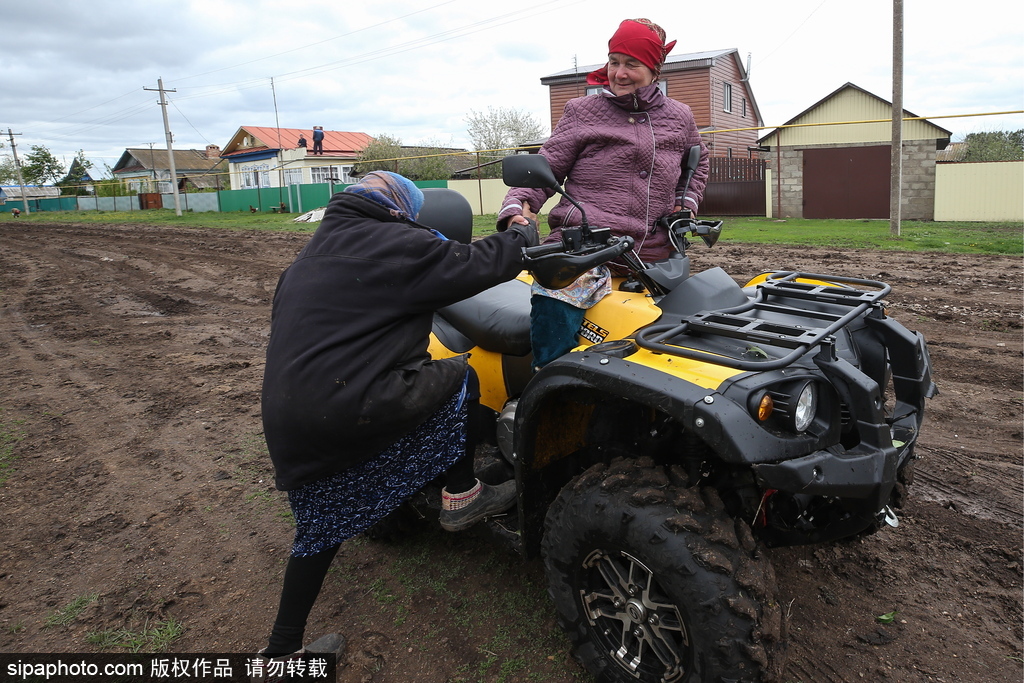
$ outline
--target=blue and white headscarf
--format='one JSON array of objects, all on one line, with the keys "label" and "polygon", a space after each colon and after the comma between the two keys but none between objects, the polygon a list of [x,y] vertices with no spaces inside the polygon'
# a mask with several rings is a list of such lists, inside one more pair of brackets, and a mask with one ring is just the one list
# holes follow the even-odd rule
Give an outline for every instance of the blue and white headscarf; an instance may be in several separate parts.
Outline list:
[{"label": "blue and white headscarf", "polygon": [[415,220],[423,205],[424,199],[423,193],[413,182],[398,174],[386,171],[372,171],[365,176],[357,183],[346,188],[345,191],[363,196],[389,209],[393,215],[405,217]]}]

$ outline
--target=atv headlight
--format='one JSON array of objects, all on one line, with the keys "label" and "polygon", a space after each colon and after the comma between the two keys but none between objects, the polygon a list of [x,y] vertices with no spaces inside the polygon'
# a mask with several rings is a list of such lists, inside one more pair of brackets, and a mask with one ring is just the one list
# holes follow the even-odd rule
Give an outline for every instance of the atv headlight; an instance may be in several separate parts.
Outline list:
[{"label": "atv headlight", "polygon": [[790,416],[791,425],[796,432],[801,433],[805,431],[811,424],[816,413],[817,403],[817,398],[814,383],[809,381],[805,383],[796,395],[796,400]]},{"label": "atv headlight", "polygon": [[777,387],[766,392],[757,404],[752,404],[752,410],[759,421],[766,422],[771,418],[777,427],[782,427],[791,432],[799,434],[809,429],[814,421],[818,408],[818,399],[816,385],[811,379],[792,383],[782,387]]}]

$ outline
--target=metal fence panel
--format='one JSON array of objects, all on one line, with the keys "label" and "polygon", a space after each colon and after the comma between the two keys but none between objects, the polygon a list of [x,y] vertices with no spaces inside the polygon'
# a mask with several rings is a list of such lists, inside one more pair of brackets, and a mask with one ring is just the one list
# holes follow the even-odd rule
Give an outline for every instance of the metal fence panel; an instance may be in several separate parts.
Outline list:
[{"label": "metal fence panel", "polygon": [[1006,161],[1008,162],[946,163],[936,163],[935,212],[935,221],[1024,221],[1024,161]]}]

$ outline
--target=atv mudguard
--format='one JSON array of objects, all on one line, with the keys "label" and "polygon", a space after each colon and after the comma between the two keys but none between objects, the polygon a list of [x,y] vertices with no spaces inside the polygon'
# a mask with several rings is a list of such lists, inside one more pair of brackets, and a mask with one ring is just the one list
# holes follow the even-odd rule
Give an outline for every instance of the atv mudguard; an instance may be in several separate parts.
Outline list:
[{"label": "atv mudguard", "polygon": [[922,335],[912,333],[891,318],[868,316],[865,324],[884,338],[893,367],[897,407],[892,425],[886,420],[879,384],[845,359],[837,357],[832,343],[823,344],[804,373],[821,372],[854,417],[861,441],[850,449],[834,446],[816,448],[812,434],[775,435],[756,422],[749,409],[728,397],[729,387],[750,381],[767,382],[772,373],[739,372],[715,387],[713,379],[705,387],[646,364],[652,355],[642,350],[624,359],[602,352],[600,346],[573,352],[544,367],[532,380],[519,401],[515,416],[515,467],[521,494],[519,509],[522,549],[530,555],[538,548],[545,509],[561,487],[585,464],[572,456],[589,445],[585,439],[589,414],[576,397],[615,397],[669,416],[687,432],[697,436],[725,463],[750,466],[763,489],[861,500],[868,519],[888,504],[902,467],[911,458],[923,415],[924,399],[934,395],[927,350]]}]

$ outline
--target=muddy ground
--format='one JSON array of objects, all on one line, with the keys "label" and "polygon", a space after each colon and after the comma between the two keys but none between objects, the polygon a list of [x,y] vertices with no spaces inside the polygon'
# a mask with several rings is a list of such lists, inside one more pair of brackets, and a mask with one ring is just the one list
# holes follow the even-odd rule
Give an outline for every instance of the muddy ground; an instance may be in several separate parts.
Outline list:
[{"label": "muddy ground", "polygon": [[[0,220],[0,454],[6,483],[0,485],[0,652],[94,652],[128,643],[175,652],[251,652],[265,644],[292,532],[284,495],[274,491],[260,425],[259,395],[272,292],[279,274],[307,239],[306,235],[136,226],[52,225]],[[911,499],[897,527],[849,544],[770,551],[789,624],[788,681],[1021,681],[1022,673],[1022,259],[1018,257],[798,249],[722,244],[695,254],[697,269],[719,264],[741,281],[768,268],[831,272],[892,282],[889,313],[928,338],[940,395],[930,402]],[[524,562],[482,532],[447,537],[439,530],[393,546],[357,539],[342,548],[310,620],[309,635],[338,631],[349,639],[340,681],[586,681],[555,625],[539,561]],[[892,624],[875,618],[895,612]]]}]

